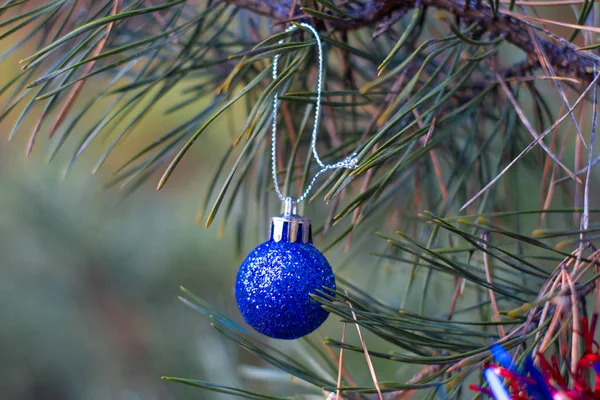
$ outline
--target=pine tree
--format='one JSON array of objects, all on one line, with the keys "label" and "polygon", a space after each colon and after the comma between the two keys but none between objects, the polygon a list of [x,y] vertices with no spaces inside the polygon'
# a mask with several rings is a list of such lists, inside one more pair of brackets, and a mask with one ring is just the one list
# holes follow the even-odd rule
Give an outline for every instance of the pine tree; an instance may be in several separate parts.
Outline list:
[{"label": "pine tree", "polygon": [[[482,382],[481,371],[491,360],[490,344],[501,343],[519,362],[528,354],[558,355],[561,369],[575,371],[577,360],[584,354],[582,316],[597,313],[599,305],[597,233],[593,167],[599,160],[594,151],[597,111],[598,9],[592,0],[464,0],[290,0],[156,1],[110,0],[90,1],[56,0],[44,2],[8,0],[0,8],[1,39],[17,39],[4,57],[25,46],[34,50],[21,63],[22,70],[0,88],[5,101],[0,120],[15,112],[19,115],[9,137],[26,134],[23,122],[34,120],[25,151],[30,153],[39,135],[50,137],[49,160],[74,143],[69,169],[94,142],[104,149],[94,168],[101,169],[143,118],[152,113],[173,113],[190,106],[196,106],[179,125],[151,141],[115,171],[107,185],[128,193],[150,179],[162,190],[187,152],[219,118],[231,118],[243,109],[245,121],[216,168],[196,218],[209,227],[218,216],[222,224],[234,223],[240,251],[251,247],[278,205],[270,178],[269,145],[273,99],[277,92],[281,101],[277,166],[279,182],[286,194],[298,195],[318,169],[309,148],[317,68],[314,38],[304,30],[286,31],[304,21],[318,29],[326,53],[326,75],[318,148],[325,162],[343,159],[356,150],[357,168],[331,171],[320,179],[303,214],[322,215],[321,222],[314,218],[314,232],[338,273],[339,289],[315,294],[314,299],[333,314],[329,322],[361,335],[302,339],[307,357],[299,361],[184,288],[182,302],[210,317],[215,329],[271,366],[294,377],[304,392],[342,399],[456,398],[473,395],[467,384]],[[394,287],[375,292],[351,270],[342,270],[343,251],[352,256],[370,253],[361,273],[396,282]],[[249,399],[277,399],[272,395],[193,379],[164,378]],[[372,364],[382,361],[398,369],[411,365],[412,379],[380,381]],[[343,358],[369,366],[370,386],[354,381]],[[281,54],[280,75],[272,81],[272,58]],[[82,122],[103,110],[90,129],[81,129]],[[162,102],[176,90],[177,102]],[[79,102],[84,90],[94,95]]]}]

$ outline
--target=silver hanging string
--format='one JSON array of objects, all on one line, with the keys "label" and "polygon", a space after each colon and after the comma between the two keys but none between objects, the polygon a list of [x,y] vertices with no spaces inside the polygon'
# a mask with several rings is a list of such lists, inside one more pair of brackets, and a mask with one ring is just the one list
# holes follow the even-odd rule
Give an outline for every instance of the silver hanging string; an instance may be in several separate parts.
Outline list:
[{"label": "silver hanging string", "polygon": [[[346,158],[334,164],[324,164],[317,153],[316,142],[320,118],[323,78],[323,53],[322,44],[318,32],[310,25],[306,23],[300,23],[299,25],[311,32],[316,40],[318,52],[318,75],[317,80],[315,113],[311,141],[311,150],[314,158],[321,168],[315,175],[302,195],[292,202],[297,204],[305,200],[320,175],[327,171],[337,169],[355,169],[357,166],[356,152]],[[280,200],[285,203],[287,198],[281,193],[277,178],[276,155],[277,117],[278,116],[279,96],[277,91],[275,91],[273,102],[272,137],[271,138],[272,145],[271,150],[272,174],[275,190]],[[280,55],[275,55],[273,61],[272,77],[275,81],[278,76],[278,66]],[[297,26],[290,26],[285,30],[288,32],[298,29]],[[287,201],[293,201],[289,197]],[[279,44],[284,42],[280,39]]]}]

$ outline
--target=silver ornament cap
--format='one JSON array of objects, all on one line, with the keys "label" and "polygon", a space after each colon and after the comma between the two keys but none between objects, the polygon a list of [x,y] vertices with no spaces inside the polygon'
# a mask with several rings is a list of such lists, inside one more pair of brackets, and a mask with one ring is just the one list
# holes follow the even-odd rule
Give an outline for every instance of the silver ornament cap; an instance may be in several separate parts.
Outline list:
[{"label": "silver ornament cap", "polygon": [[310,220],[299,215],[297,215],[297,210],[296,203],[293,198],[287,197],[284,202],[284,213],[280,215],[271,218],[269,236],[270,240],[277,242],[286,241],[284,242],[295,243],[312,244],[312,230]]}]

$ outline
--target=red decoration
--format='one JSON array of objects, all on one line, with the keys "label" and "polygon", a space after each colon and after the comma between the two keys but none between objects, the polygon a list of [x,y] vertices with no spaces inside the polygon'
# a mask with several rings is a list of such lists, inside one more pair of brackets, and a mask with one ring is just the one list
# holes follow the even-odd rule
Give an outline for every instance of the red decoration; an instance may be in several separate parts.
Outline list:
[{"label": "red decoration", "polygon": [[[504,382],[505,388],[512,400],[538,400],[542,399],[555,400],[600,400],[600,346],[594,340],[594,336],[598,319],[598,314],[594,314],[588,325],[588,318],[583,317],[581,322],[583,332],[572,332],[581,336],[585,345],[584,353],[577,362],[574,374],[570,370],[570,361],[566,359],[561,360],[567,371],[566,376],[562,375],[559,360],[553,355],[548,359],[541,353],[536,354],[541,368],[536,369],[530,359],[522,370],[506,365],[505,359],[504,366],[488,365]],[[493,391],[489,389],[474,385],[470,385],[471,390],[495,398]],[[498,352],[508,353],[499,346],[492,353],[499,359]],[[595,374],[589,374],[591,369]]]}]

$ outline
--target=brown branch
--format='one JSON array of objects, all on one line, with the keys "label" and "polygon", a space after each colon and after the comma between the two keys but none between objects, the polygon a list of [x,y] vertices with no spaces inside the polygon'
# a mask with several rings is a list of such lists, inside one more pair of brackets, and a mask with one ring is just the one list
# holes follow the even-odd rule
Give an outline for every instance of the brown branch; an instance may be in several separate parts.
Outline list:
[{"label": "brown branch", "polygon": [[[528,30],[535,26],[528,22],[500,10],[495,17],[490,7],[481,1],[463,0],[367,0],[346,5],[344,10],[351,18],[327,21],[328,25],[334,29],[343,31],[357,29],[368,26],[378,25],[391,17],[394,13],[407,11],[420,5],[443,10],[459,18],[468,24],[476,23],[485,31],[496,37],[503,36],[510,43],[524,51],[528,58],[529,63],[536,66],[540,66],[540,59],[536,52]],[[538,43],[541,49],[546,53],[548,61],[554,69],[563,76],[577,77],[585,84],[593,79],[593,67],[597,60],[591,53],[579,51],[572,44],[542,29],[537,30],[546,33],[551,40],[538,37]],[[231,4],[271,18],[280,23],[292,20],[301,20],[310,18],[291,0],[272,1],[258,0],[224,0]]]}]

